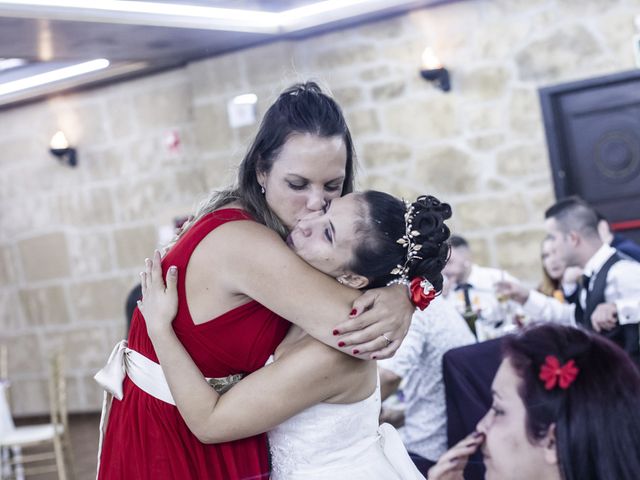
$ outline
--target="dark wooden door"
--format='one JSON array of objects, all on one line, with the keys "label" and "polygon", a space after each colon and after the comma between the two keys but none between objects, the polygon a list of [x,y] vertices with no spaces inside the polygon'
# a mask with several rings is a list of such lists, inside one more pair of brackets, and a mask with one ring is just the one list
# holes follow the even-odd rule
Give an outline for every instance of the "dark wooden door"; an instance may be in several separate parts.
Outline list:
[{"label": "dark wooden door", "polygon": [[571,195],[579,195],[591,204],[607,217],[615,230],[640,242],[640,70],[542,88],[539,93],[541,102],[556,196],[560,198]]}]

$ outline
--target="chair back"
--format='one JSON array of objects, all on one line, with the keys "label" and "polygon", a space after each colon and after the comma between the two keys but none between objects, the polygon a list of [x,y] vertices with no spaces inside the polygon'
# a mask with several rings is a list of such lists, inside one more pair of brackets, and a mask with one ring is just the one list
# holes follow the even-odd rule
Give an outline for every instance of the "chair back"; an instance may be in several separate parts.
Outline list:
[{"label": "chair back", "polygon": [[51,358],[51,374],[49,380],[49,394],[51,421],[54,424],[60,424],[64,426],[65,431],[68,431],[68,416],[67,393],[64,365],[64,353],[58,352]]},{"label": "chair back", "polygon": [[0,344],[0,382],[8,380],[8,349],[6,344]]}]

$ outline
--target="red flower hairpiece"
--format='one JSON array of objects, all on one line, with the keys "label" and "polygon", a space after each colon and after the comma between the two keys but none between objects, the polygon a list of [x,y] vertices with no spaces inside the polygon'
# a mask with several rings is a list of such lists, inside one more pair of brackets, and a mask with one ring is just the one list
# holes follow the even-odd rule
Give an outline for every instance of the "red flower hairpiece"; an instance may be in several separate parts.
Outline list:
[{"label": "red flower hairpiece", "polygon": [[414,305],[421,310],[424,310],[436,296],[436,291],[432,284],[426,279],[422,277],[415,277],[411,280],[409,288],[411,300]]},{"label": "red flower hairpiece", "polygon": [[545,382],[544,386],[546,390],[552,390],[557,385],[562,389],[567,389],[575,380],[579,372],[579,368],[575,365],[575,361],[571,359],[561,366],[557,357],[549,354],[545,359],[545,363],[540,366],[539,379]]}]

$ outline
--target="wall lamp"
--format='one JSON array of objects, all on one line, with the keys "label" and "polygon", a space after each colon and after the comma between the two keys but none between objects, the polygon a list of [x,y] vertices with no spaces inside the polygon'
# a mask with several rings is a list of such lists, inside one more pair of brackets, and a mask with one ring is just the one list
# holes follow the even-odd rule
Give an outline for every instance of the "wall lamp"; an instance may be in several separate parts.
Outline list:
[{"label": "wall lamp", "polygon": [[427,47],[422,54],[422,67],[420,71],[421,76],[426,80],[433,82],[435,86],[446,92],[450,91],[451,87],[450,82],[449,71],[443,67],[441,63],[430,48]]},{"label": "wall lamp", "polygon": [[63,165],[67,165],[74,168],[77,164],[77,153],[75,148],[70,147],[68,142],[63,132],[59,130],[52,138],[50,144],[50,151]]}]

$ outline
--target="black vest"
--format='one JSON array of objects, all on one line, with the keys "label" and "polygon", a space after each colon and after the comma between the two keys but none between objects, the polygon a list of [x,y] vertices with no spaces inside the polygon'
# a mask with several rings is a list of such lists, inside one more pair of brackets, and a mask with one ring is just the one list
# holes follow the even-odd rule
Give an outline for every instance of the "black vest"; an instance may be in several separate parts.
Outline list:
[{"label": "black vest", "polygon": [[[618,253],[614,253],[605,263],[599,271],[595,274],[595,278],[590,282],[591,286],[585,284],[582,288],[587,289],[586,296],[585,308],[583,309],[579,301],[580,295],[579,291],[572,299],[575,306],[575,319],[578,324],[592,331],[591,316],[598,305],[605,302],[605,296],[604,294],[607,283],[608,272],[613,265],[623,259]],[[617,324],[612,330],[602,330],[600,333],[614,342],[627,351],[633,360],[640,365],[640,330],[639,325],[634,323],[625,325]]]}]

